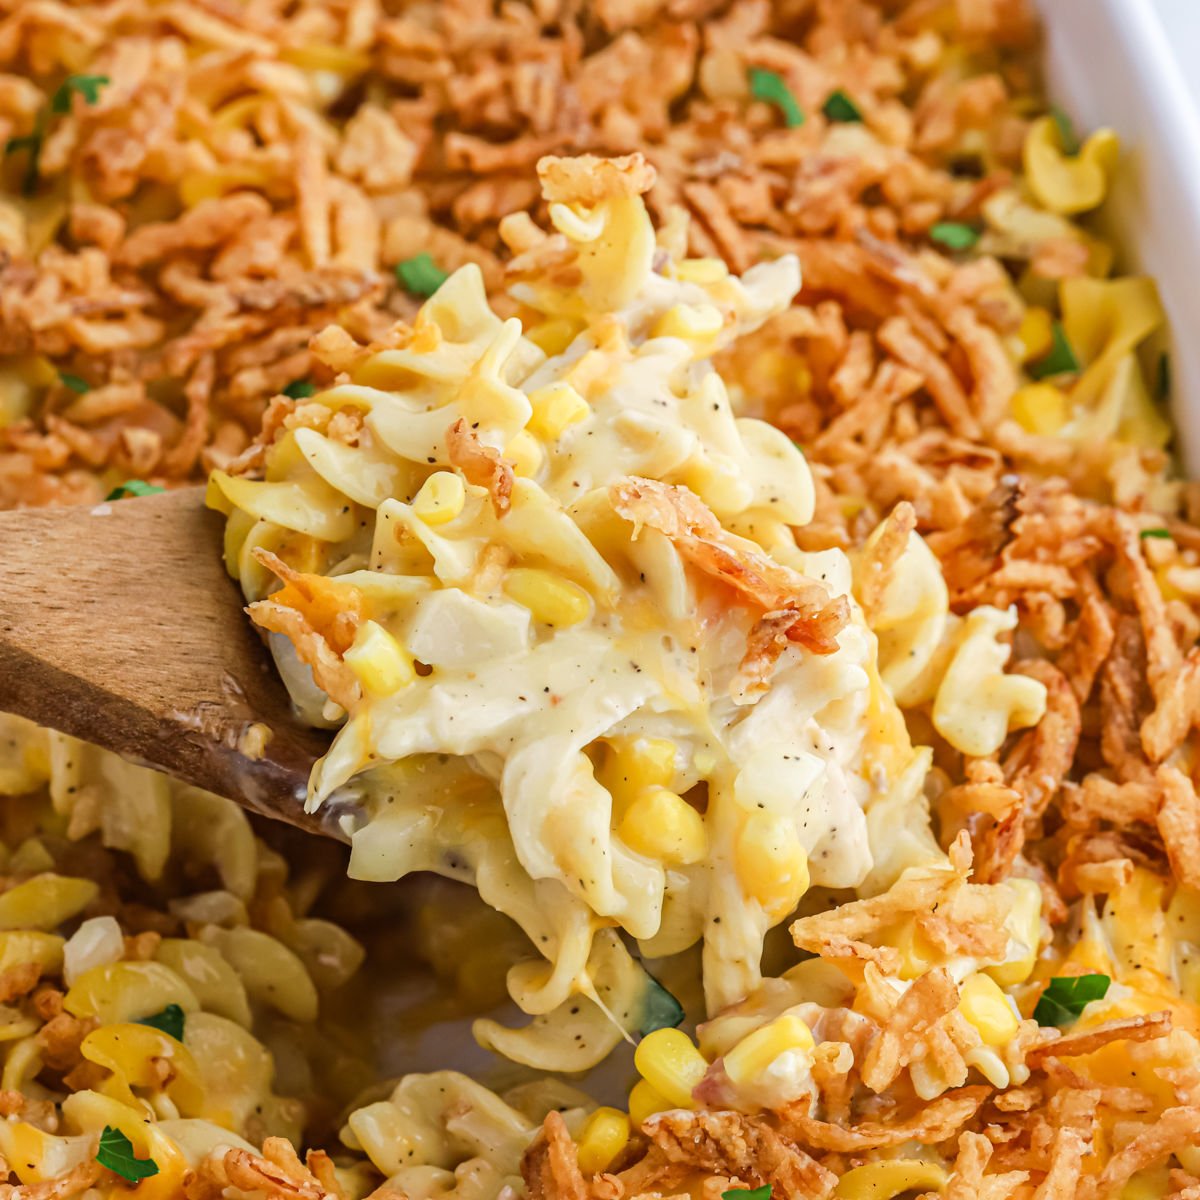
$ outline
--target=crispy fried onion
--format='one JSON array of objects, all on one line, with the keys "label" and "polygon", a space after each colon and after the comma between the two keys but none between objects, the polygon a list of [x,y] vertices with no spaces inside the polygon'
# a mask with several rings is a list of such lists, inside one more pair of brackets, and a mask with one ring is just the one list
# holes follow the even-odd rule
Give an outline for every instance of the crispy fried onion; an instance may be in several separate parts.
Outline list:
[{"label": "crispy fried onion", "polygon": [[1171,1012],[1161,1011],[1150,1014],[1111,1020],[1088,1030],[1057,1036],[1033,1046],[1026,1054],[1027,1065],[1035,1066],[1045,1059],[1075,1057],[1090,1054],[1115,1041],[1143,1042],[1164,1037],[1171,1032],[1173,1025]]},{"label": "crispy fried onion", "polygon": [[536,167],[544,199],[549,203],[594,205],[609,199],[641,195],[653,187],[656,177],[655,168],[638,152],[623,157],[605,158],[585,154],[574,157],[547,156],[540,159]]},{"label": "crispy fried onion", "polygon": [[542,1129],[526,1150],[521,1163],[521,1171],[526,1183],[530,1200],[587,1200],[589,1192],[578,1163],[576,1147],[559,1112],[551,1110],[545,1118]]},{"label": "crispy fried onion", "polygon": [[246,611],[260,628],[283,635],[292,642],[299,658],[311,668],[316,685],[343,708],[350,709],[361,697],[360,684],[341,656],[352,644],[363,616],[364,604],[361,592],[351,585],[321,576],[297,572],[272,553],[259,547],[253,550],[255,559],[282,580],[285,585],[266,599],[250,604]]},{"label": "crispy fried onion", "polygon": [[856,1153],[865,1150],[895,1146],[911,1141],[927,1145],[940,1143],[950,1138],[975,1116],[991,1091],[987,1085],[974,1085],[947,1092],[931,1102],[921,1104],[911,1114],[891,1120],[868,1120],[855,1125],[831,1124],[808,1115],[807,1101],[787,1106],[783,1111],[784,1130],[797,1141],[815,1149],[844,1153]]},{"label": "crispy fried onion", "polygon": [[689,489],[634,476],[619,479],[608,488],[614,511],[635,525],[635,537],[644,525],[664,534],[686,560],[706,574],[718,579],[766,611],[748,638],[748,648],[730,689],[735,698],[753,696],[766,691],[772,668],[788,643],[794,642],[817,654],[830,654],[837,649],[836,636],[850,618],[847,598],[830,596],[824,585],[772,559],[752,542],[725,531],[714,513]]},{"label": "crispy fried onion", "polygon": [[503,517],[510,509],[514,478],[513,468],[496,450],[483,444],[461,417],[447,430],[446,439],[450,462],[461,471],[469,483],[488,489],[494,511],[497,517]]},{"label": "crispy fried onion", "polygon": [[1011,893],[1004,886],[968,884],[967,879],[972,855],[968,836],[961,831],[951,848],[948,865],[906,872],[887,892],[796,920],[790,930],[797,947],[825,956],[844,957],[854,943],[884,941],[891,928],[906,917],[912,917],[918,929],[947,954],[964,953],[998,961],[1004,954],[1008,938],[1003,924],[1011,904]]},{"label": "crispy fried onion", "polygon": [[756,1186],[771,1184],[777,1196],[803,1198],[827,1195],[836,1184],[836,1176],[764,1120],[731,1111],[673,1111],[657,1114],[646,1121],[642,1129],[653,1145],[647,1159],[653,1157],[666,1166],[681,1166],[739,1180]]}]

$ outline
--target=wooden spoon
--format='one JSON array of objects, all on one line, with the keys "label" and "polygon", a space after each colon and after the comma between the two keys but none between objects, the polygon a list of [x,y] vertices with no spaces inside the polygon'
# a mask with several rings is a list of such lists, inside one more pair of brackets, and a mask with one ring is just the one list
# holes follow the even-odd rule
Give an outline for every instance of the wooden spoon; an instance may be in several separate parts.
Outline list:
[{"label": "wooden spoon", "polygon": [[[328,746],[329,736],[298,723],[269,653],[244,614],[242,594],[224,570],[221,553],[223,519],[204,507],[202,487],[87,506],[0,513],[0,710],[18,714],[232,799],[248,809],[344,840],[336,818],[347,810],[335,804],[311,816],[302,812],[306,783],[312,765]],[[259,755],[255,749],[259,723],[270,733]]]}]

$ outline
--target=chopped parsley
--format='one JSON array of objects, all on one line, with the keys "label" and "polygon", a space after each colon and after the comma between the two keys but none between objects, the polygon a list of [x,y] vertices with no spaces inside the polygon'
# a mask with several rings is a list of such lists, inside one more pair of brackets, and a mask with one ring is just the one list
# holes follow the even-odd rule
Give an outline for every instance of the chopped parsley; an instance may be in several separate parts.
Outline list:
[{"label": "chopped parsley", "polygon": [[317,387],[308,379],[297,379],[288,384],[283,390],[282,395],[292,399],[302,399],[314,396]]},{"label": "chopped parsley", "polygon": [[428,252],[423,252],[413,257],[398,262],[395,267],[395,272],[398,282],[411,294],[426,298],[431,297],[448,277],[448,273],[438,267]]},{"label": "chopped parsley", "polygon": [[79,395],[85,394],[90,390],[90,386],[86,380],[79,376],[63,371],[59,371],[59,379],[62,384],[73,392]]},{"label": "chopped parsley", "polygon": [[1039,380],[1059,375],[1079,371],[1080,364],[1068,340],[1060,322],[1054,321],[1052,325],[1052,346],[1045,356],[1028,369],[1033,378]]},{"label": "chopped parsley", "polygon": [[647,986],[643,998],[643,1005],[639,1025],[639,1029],[643,1037],[659,1029],[678,1026],[684,1019],[684,1010],[678,1000],[650,974],[646,973]]},{"label": "chopped parsley", "polygon": [[89,106],[98,103],[101,88],[111,83],[109,76],[80,74],[68,76],[53,95],[51,105],[52,111],[56,114],[65,114],[70,111],[72,94],[79,94]]},{"label": "chopped parsley", "polygon": [[10,137],[5,143],[4,154],[6,158],[24,150],[27,154],[26,167],[22,182],[22,194],[31,197],[36,191],[40,178],[40,160],[46,128],[46,119],[44,109],[37,114],[32,132],[26,135]]},{"label": "chopped parsley", "polygon": [[37,113],[32,131],[28,134],[10,137],[5,144],[4,153],[5,157],[24,151],[27,155],[26,167],[22,183],[22,191],[25,196],[31,196],[36,192],[40,179],[40,159],[48,129],[50,114],[61,115],[70,112],[71,96],[76,93],[82,96],[89,106],[98,102],[100,88],[110,83],[109,77],[101,75],[72,75],[67,77],[54,93],[48,107],[44,106]]},{"label": "chopped parsley", "polygon": [[773,1186],[769,1183],[755,1189],[730,1189],[721,1193],[721,1200],[770,1200]]},{"label": "chopped parsley", "polygon": [[931,240],[953,251],[960,251],[968,249],[976,243],[980,236],[980,230],[970,225],[958,222],[942,221],[934,224],[928,232]]},{"label": "chopped parsley", "polygon": [[1060,1026],[1073,1023],[1089,1002],[1104,998],[1112,981],[1109,976],[1101,974],[1088,974],[1075,977],[1055,977],[1051,979],[1038,1001],[1034,1011],[1034,1019],[1042,1026]]},{"label": "chopped parsley", "polygon": [[1171,535],[1169,530],[1165,528],[1142,529],[1138,535],[1142,538],[1169,539]]},{"label": "chopped parsley", "polygon": [[167,1034],[178,1041],[182,1041],[184,1032],[185,1014],[183,1009],[177,1004],[171,1003],[159,1012],[141,1019],[136,1023],[152,1027]]},{"label": "chopped parsley", "polygon": [[1061,146],[1065,154],[1069,156],[1074,156],[1078,154],[1082,146],[1071,118],[1061,107],[1054,105],[1050,109],[1050,114],[1055,124]]},{"label": "chopped parsley", "polygon": [[804,124],[805,115],[794,95],[781,75],[765,68],[751,67],[749,71],[749,83],[751,95],[756,99],[772,104],[781,114],[787,127],[794,128]]},{"label": "chopped parsley", "polygon": [[861,111],[845,91],[838,89],[829,96],[822,107],[823,114],[831,121],[841,123],[861,123],[863,119]]},{"label": "chopped parsley", "polygon": [[101,1134],[95,1160],[101,1165],[116,1173],[129,1182],[135,1182],[157,1175],[160,1169],[154,1160],[137,1158],[134,1154],[132,1144],[127,1136],[119,1130],[106,1125]]},{"label": "chopped parsley", "polygon": [[129,480],[115,488],[105,497],[106,501],[119,500],[130,497],[142,497],[165,492],[163,487],[155,485],[139,480]]}]

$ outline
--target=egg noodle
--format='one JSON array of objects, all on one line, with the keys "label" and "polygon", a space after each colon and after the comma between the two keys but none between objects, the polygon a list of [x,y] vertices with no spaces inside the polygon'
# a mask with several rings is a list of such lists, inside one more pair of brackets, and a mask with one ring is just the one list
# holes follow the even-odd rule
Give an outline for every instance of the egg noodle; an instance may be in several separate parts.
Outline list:
[{"label": "egg noodle", "polygon": [[[15,717],[0,715],[0,1161],[13,1196],[306,1200],[888,1199],[906,1194],[962,1200],[1195,1200],[1200,1190],[1200,802],[1194,786],[1200,703],[1200,493],[1168,475],[1162,311],[1151,280],[1113,275],[1112,249],[1078,217],[1104,201],[1120,148],[1106,129],[1079,140],[1064,114],[1035,107],[1023,45],[1030,26],[1018,0],[900,6],[632,5],[604,0],[580,20],[531,6],[545,46],[580,39],[570,66],[582,95],[653,42],[662,58],[639,114],[646,154],[541,156],[564,139],[519,146],[509,209],[479,252],[425,219],[452,273],[403,283],[428,299],[387,308],[365,274],[348,293],[319,236],[318,195],[342,254],[369,210],[370,159],[336,151],[341,178],[301,171],[293,215],[266,162],[283,145],[309,166],[337,116],[304,114],[296,74],[338,75],[334,104],[365,50],[295,48],[342,20],[348,44],[381,46],[387,76],[432,89],[462,67],[491,106],[529,105],[530,78],[499,85],[467,35],[527,68],[529,46],[483,11],[438,42],[429,13],[384,18],[367,3],[283,11],[166,4],[161,19],[197,52],[239,55],[255,67],[223,122],[257,121],[253,175],[236,127],[220,172],[187,141],[151,151],[141,167],[157,191],[114,259],[135,310],[160,286],[178,301],[225,218],[270,216],[285,247],[294,219],[321,286],[268,256],[245,268],[312,300],[206,294],[199,325],[171,339],[166,370],[189,347],[187,462],[161,463],[164,481],[187,475],[213,412],[239,403],[214,347],[235,327],[302,352],[313,382],[267,403],[259,432],[210,446],[207,502],[226,516],[223,554],[302,717],[332,733],[306,799],[342,824],[351,851],[261,827],[234,804]],[[113,452],[72,432],[120,400],[132,359],[104,348],[107,385],[56,417],[50,385],[44,445],[25,429],[0,438],[0,480],[38,499],[84,495],[164,422],[137,407],[116,412]],[[0,308],[26,398],[51,357],[100,334],[63,297],[84,286],[55,248],[36,288],[0,277]],[[37,3],[0,24],[37,65],[64,38],[76,71],[120,12]],[[38,119],[45,174],[82,187],[97,76],[80,76]],[[703,100],[656,132],[653,108],[690,36]],[[182,41],[124,29],[119,54],[163,90],[157,60],[184,72]],[[453,91],[401,105],[448,154]],[[185,257],[135,285],[136,241]],[[610,107],[589,132],[607,152],[631,147]],[[379,132],[380,98],[366,85],[357,125]],[[263,116],[272,85],[290,106],[281,127]],[[15,205],[26,228],[55,192]],[[49,452],[64,437],[91,472]],[[182,105],[184,139],[208,117]]]}]

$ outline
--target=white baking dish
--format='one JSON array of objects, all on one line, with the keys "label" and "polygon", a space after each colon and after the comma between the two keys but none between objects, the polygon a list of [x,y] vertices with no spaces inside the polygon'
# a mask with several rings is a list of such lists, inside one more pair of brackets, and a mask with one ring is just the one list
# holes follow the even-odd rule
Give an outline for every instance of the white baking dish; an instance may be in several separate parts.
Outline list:
[{"label": "white baking dish", "polygon": [[1200,314],[1200,106],[1180,64],[1191,63],[1200,76],[1200,36],[1200,0],[1067,0],[1040,0],[1046,31],[1046,69],[1049,94],[1074,117],[1082,130],[1107,124],[1119,132],[1127,153],[1104,215],[1122,250],[1125,266],[1155,276],[1171,323],[1170,344],[1173,415],[1178,426],[1180,455],[1193,474],[1200,473],[1200,331],[1191,327]]}]

